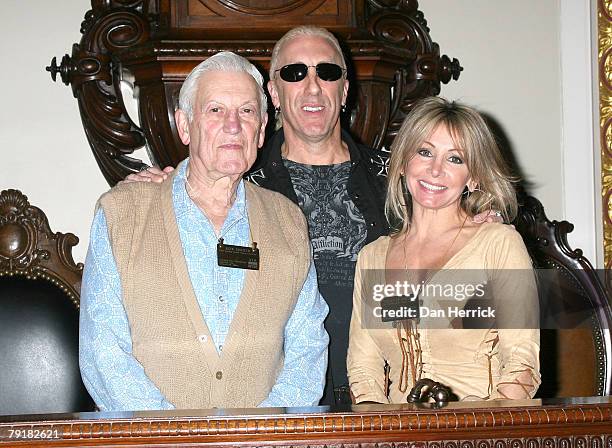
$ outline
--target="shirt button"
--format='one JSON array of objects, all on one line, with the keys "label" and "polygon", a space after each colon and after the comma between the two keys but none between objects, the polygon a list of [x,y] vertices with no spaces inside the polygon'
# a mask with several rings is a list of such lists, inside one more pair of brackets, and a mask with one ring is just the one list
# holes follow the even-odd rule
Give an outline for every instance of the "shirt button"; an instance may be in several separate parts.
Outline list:
[{"label": "shirt button", "polygon": [[221,380],[223,376],[222,371],[217,371],[215,377],[216,375],[216,379]]},{"label": "shirt button", "polygon": [[198,339],[202,342],[206,342],[207,340],[207,335],[203,335],[205,334],[201,335],[200,335]]},{"label": "shirt button", "polygon": [[219,351],[222,351],[223,345],[219,345],[218,347]]},{"label": "shirt button", "polygon": [[224,302],[224,300],[223,296],[219,296],[218,300],[221,302]]}]

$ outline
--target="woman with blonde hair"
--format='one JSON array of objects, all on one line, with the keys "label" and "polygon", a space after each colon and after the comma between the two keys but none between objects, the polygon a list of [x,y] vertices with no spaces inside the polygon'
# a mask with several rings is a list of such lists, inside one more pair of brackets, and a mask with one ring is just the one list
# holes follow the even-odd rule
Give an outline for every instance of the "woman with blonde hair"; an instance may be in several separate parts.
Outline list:
[{"label": "woman with blonde hair", "polygon": [[[428,378],[448,386],[458,399],[531,398],[540,384],[539,361],[538,298],[530,259],[520,236],[512,227],[498,223],[475,224],[470,218],[486,210],[498,210],[508,223],[516,216],[518,207],[512,178],[491,132],[480,114],[472,108],[432,96],[420,102],[405,120],[392,146],[385,211],[396,231],[364,247],[359,255],[356,272],[347,364],[351,391],[356,402],[404,403],[410,389],[419,379]],[[387,287],[385,296],[403,296],[403,302],[397,302],[390,308],[380,296],[381,284]],[[411,285],[411,294],[406,293],[406,284]],[[404,285],[400,293],[392,288]]]}]

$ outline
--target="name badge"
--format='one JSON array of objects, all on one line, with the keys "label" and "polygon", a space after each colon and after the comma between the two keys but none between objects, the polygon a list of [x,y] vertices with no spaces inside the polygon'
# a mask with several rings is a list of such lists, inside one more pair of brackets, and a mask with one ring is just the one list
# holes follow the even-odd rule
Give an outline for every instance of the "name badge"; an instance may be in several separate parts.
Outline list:
[{"label": "name badge", "polygon": [[259,270],[259,250],[256,242],[253,242],[252,247],[248,247],[233,245],[228,245],[223,243],[223,238],[220,238],[217,247],[217,252],[218,264],[219,266],[243,269]]}]

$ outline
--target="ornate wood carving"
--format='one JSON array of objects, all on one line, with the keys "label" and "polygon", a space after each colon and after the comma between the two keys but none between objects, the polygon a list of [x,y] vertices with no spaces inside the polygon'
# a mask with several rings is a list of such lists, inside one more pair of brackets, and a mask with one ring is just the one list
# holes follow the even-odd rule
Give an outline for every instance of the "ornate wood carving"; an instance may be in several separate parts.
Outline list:
[{"label": "ornate wood carving", "polygon": [[[573,231],[574,226],[566,221],[551,221],[546,217],[542,204],[532,196],[524,196],[519,214],[515,223],[517,230],[521,233],[536,268],[543,269],[553,269],[559,272],[580,294],[581,299],[589,303],[588,308],[593,311],[592,322],[593,341],[595,350],[595,361],[596,391],[597,395],[607,395],[611,393],[612,387],[612,370],[610,365],[612,358],[612,344],[605,331],[612,328],[612,311],[609,297],[601,279],[597,275],[589,261],[584,256],[580,249],[572,250],[568,242],[567,235]],[[575,366],[571,365],[568,374],[573,375]]]},{"label": "ornate wood carving", "polygon": [[86,13],[85,18],[81,25],[82,38],[80,44],[73,44],[71,56],[65,55],[62,59],[61,66],[57,67],[55,57],[47,69],[55,80],[58,72],[65,85],[71,84],[74,96],[77,100],[84,128],[98,165],[107,179],[121,179],[131,172],[139,170],[143,166],[141,162],[128,156],[146,143],[144,134],[131,120],[124,106],[119,85],[120,79],[120,65],[115,58],[116,54],[126,48],[145,43],[150,35],[150,25],[147,16],[148,12],[146,1],[112,0],[92,0],[92,9]]},{"label": "ornate wood carving", "polygon": [[387,103],[390,107],[388,118],[389,124],[383,127],[383,132],[377,135],[371,143],[376,148],[384,147],[389,148],[398,132],[405,117],[419,98],[440,94],[440,83],[447,83],[452,79],[457,80],[462,69],[457,59],[450,60],[446,55],[441,57],[438,44],[432,41],[424,15],[418,9],[418,2],[414,0],[389,0],[385,1],[367,0],[366,5],[368,12],[367,29],[379,40],[407,50],[415,57],[412,62],[399,67],[396,72],[393,94]]},{"label": "ornate wood carving", "polygon": [[80,240],[73,234],[52,233],[46,215],[38,208],[30,205],[27,197],[17,190],[8,189],[0,192],[0,277],[4,276],[21,275],[30,278],[43,278],[53,283],[69,295],[74,303],[78,306],[83,263],[75,264],[71,254],[72,248]]},{"label": "ornate wood carving", "polygon": [[217,28],[221,26],[231,29],[240,29],[240,25],[237,26],[237,21],[243,20],[245,16],[249,16],[249,26],[265,29],[276,26],[281,21],[283,25],[291,27],[306,24],[316,24],[320,26],[329,27],[348,22],[354,13],[354,2],[350,2],[335,0],[265,0],[261,1],[215,0],[176,0],[170,3],[172,21],[172,25],[178,28],[199,29]]},{"label": "ornate wood carving", "polygon": [[[230,50],[249,58],[263,69],[267,69],[273,43],[289,29],[299,24],[308,23],[327,27],[338,35],[351,59],[350,81],[353,85],[346,117],[353,133],[363,142],[377,148],[388,148],[406,114],[418,98],[439,93],[441,84],[458,78],[461,68],[457,60],[440,55],[439,46],[432,41],[425,20],[416,0],[299,0],[288,2],[265,0],[242,2],[234,0],[92,0],[92,9],[86,14],[80,43],[73,45],[72,56],[65,55],[59,67],[54,59],[48,69],[54,79],[59,72],[63,82],[71,85],[80,108],[83,124],[95,157],[108,182],[112,185],[129,173],[141,169],[142,163],[129,156],[134,150],[146,144],[152,161],[161,165],[174,165],[185,157],[187,150],[178,139],[173,114],[179,86],[191,69],[202,60],[220,50]],[[140,129],[131,121],[124,106],[119,85],[122,76],[132,78],[139,94]]]},{"label": "ornate wood carving", "polygon": [[[607,273],[612,267],[612,2],[608,0],[598,0],[598,59],[600,134],[601,168],[603,224],[604,236],[604,260]],[[607,278],[606,283],[612,287],[612,278]]]},{"label": "ornate wood carving", "polygon": [[211,416],[202,411],[178,411],[174,413],[129,413],[125,416],[86,414],[70,416],[46,416],[18,421],[14,417],[0,418],[0,445],[15,443],[7,435],[30,431],[56,435],[56,440],[30,440],[26,446],[81,446],[85,444],[99,446],[130,445],[164,446],[188,446],[301,447],[373,447],[486,448],[612,448],[612,404],[608,398],[592,404],[564,404],[537,406],[538,401],[524,402],[524,407],[474,403],[474,409],[466,407],[435,411],[408,405],[389,407],[361,407],[353,413],[316,414],[240,415],[233,410],[222,411],[223,416]]}]

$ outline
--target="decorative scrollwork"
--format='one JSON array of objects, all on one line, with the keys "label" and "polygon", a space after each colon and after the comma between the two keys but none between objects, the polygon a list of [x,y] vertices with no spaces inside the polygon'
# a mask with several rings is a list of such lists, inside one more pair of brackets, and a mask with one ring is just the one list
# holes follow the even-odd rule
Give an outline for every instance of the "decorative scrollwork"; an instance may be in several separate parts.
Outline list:
[{"label": "decorative scrollwork", "polygon": [[43,218],[39,210],[31,207],[26,197],[16,190],[6,190],[0,197],[0,270],[18,269],[23,270],[28,268],[38,260],[48,259],[48,252],[37,249],[37,231],[42,230]]},{"label": "decorative scrollwork", "polygon": [[612,348],[609,342],[599,333],[604,329],[612,328],[612,313],[610,309],[608,294],[601,280],[596,274],[592,266],[579,249],[573,250],[569,244],[567,236],[573,229],[573,225],[566,221],[551,221],[546,217],[542,204],[536,199],[530,196],[524,196],[517,218],[514,224],[521,235],[530,254],[536,268],[553,268],[570,283],[588,303],[584,303],[593,313],[593,335],[596,352],[597,395],[608,395],[612,386],[612,380],[607,373],[607,365],[612,355]]},{"label": "decorative scrollwork", "polygon": [[50,229],[46,215],[38,208],[30,205],[26,196],[17,190],[8,189],[0,192],[0,277],[4,275],[20,275],[32,278],[41,277],[50,281],[58,286],[68,294],[77,305],[78,300],[83,263],[75,264],[70,251],[78,242],[78,238],[72,234],[53,233]]},{"label": "decorative scrollwork", "polygon": [[65,54],[59,68],[54,57],[48,69],[54,82],[58,73],[65,84],[71,84],[74,95],[77,99],[85,132],[96,159],[107,181],[112,185],[130,173],[137,171],[143,166],[142,162],[129,156],[135,150],[145,145],[146,141],[143,132],[131,120],[126,110],[119,86],[120,77],[118,64],[114,57],[117,52],[145,42],[150,38],[150,23],[144,1],[94,0],[81,25],[82,38],[80,43],[73,45],[71,57]]},{"label": "decorative scrollwork", "polygon": [[447,55],[440,56],[439,46],[431,39],[426,21],[422,13],[418,9],[417,1],[404,0],[406,1],[368,1],[369,11],[367,26],[371,34],[379,40],[408,50],[410,55],[403,66],[397,68],[391,101],[388,125],[382,132],[383,138],[379,147],[389,148],[396,135],[405,117],[419,99],[428,96],[437,95],[440,91],[440,83],[447,83],[452,79],[457,80],[462,69],[457,59],[450,59]]},{"label": "decorative scrollwork", "polygon": [[[346,115],[357,138],[364,143],[379,149],[389,148],[406,114],[417,99],[439,93],[441,84],[457,78],[462,69],[457,60],[442,55],[429,35],[429,28],[416,0],[338,0],[335,13],[324,0],[308,0],[263,2],[230,0],[219,2],[200,1],[198,7],[205,5],[214,13],[219,7],[232,13],[236,29],[227,32],[227,16],[205,13],[199,15],[198,8],[175,8],[170,0],[94,0],[81,25],[82,39],[60,63],[54,58],[47,69],[54,80],[60,75],[62,81],[70,85],[77,100],[86,134],[100,168],[111,185],[143,166],[142,162],[132,157],[133,151],[145,145],[153,163],[172,166],[184,158],[187,151],[178,138],[172,114],[174,107],[172,96],[191,66],[220,50],[229,50],[253,59],[264,65],[269,60],[274,38],[280,37],[281,32],[261,26],[273,14],[279,18],[279,31],[301,22],[331,26],[352,56],[356,77],[349,101],[350,110]],[[121,75],[129,72],[138,91],[140,127],[135,125],[126,112],[119,86]]]},{"label": "decorative scrollwork", "polygon": [[[608,0],[599,0],[598,5],[598,64],[599,94],[600,138],[602,192],[603,204],[604,262],[608,273],[612,267],[612,201],[610,200],[612,191],[612,133],[611,129],[612,117],[612,64],[611,60],[612,50],[612,2]],[[612,288],[612,278],[606,278],[606,284]]]},{"label": "decorative scrollwork", "polygon": [[608,0],[600,0],[599,3],[599,10],[602,15],[609,21],[612,21],[612,1]]}]

